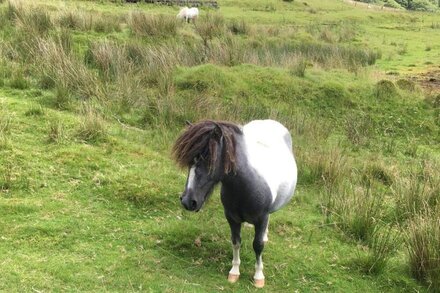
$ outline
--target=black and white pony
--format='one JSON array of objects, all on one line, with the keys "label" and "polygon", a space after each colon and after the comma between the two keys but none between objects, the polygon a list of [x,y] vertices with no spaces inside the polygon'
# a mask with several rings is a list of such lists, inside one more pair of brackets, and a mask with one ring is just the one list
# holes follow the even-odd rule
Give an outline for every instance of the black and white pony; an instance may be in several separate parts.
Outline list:
[{"label": "black and white pony", "polygon": [[189,126],[177,140],[173,148],[174,157],[180,166],[189,169],[185,190],[181,197],[181,203],[189,211],[199,211],[208,197],[212,192],[215,185],[221,182],[221,198],[226,218],[230,226],[233,251],[232,268],[229,273],[228,280],[233,283],[237,281],[240,274],[239,270],[240,260],[239,254],[241,238],[240,234],[242,222],[247,222],[253,224],[255,228],[255,235],[253,245],[256,256],[254,283],[256,287],[264,287],[264,280],[262,254],[265,242],[267,242],[269,214],[283,207],[293,196],[297,180],[297,167],[292,151],[292,142],[290,134],[286,128],[278,122],[271,120],[257,120],[241,126],[228,122],[212,121],[206,120]]}]

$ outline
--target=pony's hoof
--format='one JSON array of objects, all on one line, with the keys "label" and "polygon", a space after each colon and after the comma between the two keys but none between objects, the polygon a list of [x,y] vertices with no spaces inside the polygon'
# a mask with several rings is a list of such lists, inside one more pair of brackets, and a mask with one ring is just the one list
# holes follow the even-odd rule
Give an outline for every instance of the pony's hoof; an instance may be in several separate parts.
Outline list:
[{"label": "pony's hoof", "polygon": [[254,279],[254,286],[257,288],[263,288],[265,284],[265,279]]},{"label": "pony's hoof", "polygon": [[228,276],[228,280],[230,283],[234,283],[238,281],[239,277],[239,275],[233,274],[229,274]]}]

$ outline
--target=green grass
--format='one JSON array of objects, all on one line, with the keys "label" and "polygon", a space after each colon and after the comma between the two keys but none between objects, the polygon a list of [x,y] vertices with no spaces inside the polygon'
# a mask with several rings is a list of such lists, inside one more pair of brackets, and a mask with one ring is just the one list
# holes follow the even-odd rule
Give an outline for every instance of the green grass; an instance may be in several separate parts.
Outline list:
[{"label": "green grass", "polygon": [[[230,285],[226,279],[232,256],[229,231],[217,191],[199,214],[184,212],[178,200],[186,179],[186,172],[178,169],[171,158],[170,148],[186,120],[219,119],[244,123],[253,119],[271,118],[279,120],[291,130],[299,169],[299,184],[296,196],[287,207],[271,216],[269,242],[264,251],[266,291],[399,292],[432,290],[431,284],[438,284],[437,259],[431,260],[429,267],[422,267],[424,250],[438,247],[435,239],[426,235],[439,230],[422,216],[438,208],[440,146],[438,91],[426,92],[409,77],[433,69],[438,62],[436,14],[393,12],[354,7],[342,1],[220,1],[220,10],[201,17],[196,25],[173,22],[178,7],[141,4],[119,4],[106,1],[68,1],[60,9],[58,1],[34,1],[38,9],[1,3],[0,48],[0,291],[131,291],[176,292],[253,291],[254,254],[252,250],[253,229],[243,228],[242,275],[238,284]],[[160,22],[168,23],[171,33],[160,28]],[[417,221],[426,224],[418,231]]]}]

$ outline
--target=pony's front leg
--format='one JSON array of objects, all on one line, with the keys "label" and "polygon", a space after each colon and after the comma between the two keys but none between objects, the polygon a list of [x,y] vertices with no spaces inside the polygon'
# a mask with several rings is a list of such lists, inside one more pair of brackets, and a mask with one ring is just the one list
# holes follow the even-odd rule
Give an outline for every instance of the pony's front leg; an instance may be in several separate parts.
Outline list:
[{"label": "pony's front leg", "polygon": [[268,215],[267,215],[257,223],[254,224],[255,228],[255,235],[253,243],[253,246],[256,257],[255,271],[254,278],[254,283],[255,287],[260,288],[264,287],[265,283],[265,278],[263,272],[263,267],[262,254],[264,247],[264,242],[265,244],[264,238],[268,224]]},{"label": "pony's front leg", "polygon": [[228,222],[230,226],[231,232],[231,237],[233,252],[232,268],[229,272],[228,279],[229,282],[234,283],[239,279],[240,272],[239,270],[240,262],[241,264],[240,257],[240,251],[241,239],[240,235],[241,229],[241,223],[236,223],[236,222],[229,218],[228,217]]}]

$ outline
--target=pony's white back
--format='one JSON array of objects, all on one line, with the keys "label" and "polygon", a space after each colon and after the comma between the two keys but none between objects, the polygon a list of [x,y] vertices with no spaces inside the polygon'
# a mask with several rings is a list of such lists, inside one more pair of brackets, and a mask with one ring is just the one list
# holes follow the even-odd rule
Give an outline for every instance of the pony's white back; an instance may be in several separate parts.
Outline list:
[{"label": "pony's white back", "polygon": [[180,19],[182,19],[186,18],[187,12],[190,9],[187,7],[183,7],[179,12],[176,17]]},{"label": "pony's white back", "polygon": [[191,19],[195,19],[198,17],[199,13],[199,9],[195,7],[190,8],[186,7],[183,7],[179,12],[176,17],[179,19],[183,19],[187,20]]},{"label": "pony's white back", "polygon": [[255,120],[243,126],[244,139],[246,144],[246,149],[249,163],[255,170],[267,183],[271,191],[272,199],[272,203],[277,202],[276,206],[272,206],[272,210],[276,210],[288,202],[293,194],[296,185],[297,177],[297,168],[291,147],[291,139],[289,131],[283,125],[276,121],[272,120]]}]

